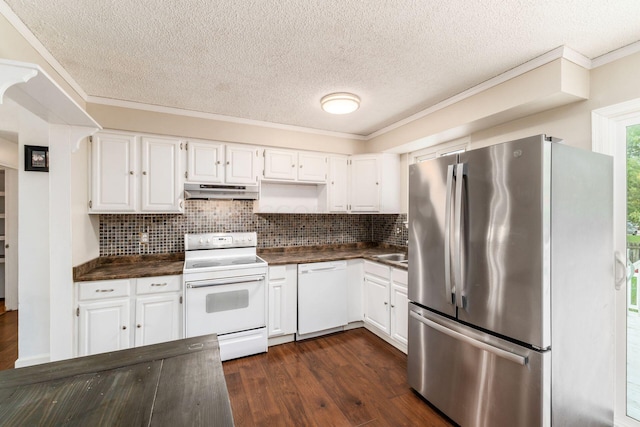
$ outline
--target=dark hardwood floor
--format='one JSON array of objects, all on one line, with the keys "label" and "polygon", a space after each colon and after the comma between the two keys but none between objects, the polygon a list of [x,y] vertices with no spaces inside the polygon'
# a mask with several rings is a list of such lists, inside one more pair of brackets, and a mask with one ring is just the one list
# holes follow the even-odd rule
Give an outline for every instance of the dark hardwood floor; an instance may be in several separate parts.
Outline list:
[{"label": "dark hardwood floor", "polygon": [[411,390],[406,381],[406,356],[365,329],[361,328],[314,339],[270,347],[268,353],[225,362],[223,366],[236,426],[450,426],[448,422]]},{"label": "dark hardwood floor", "polygon": [[[452,425],[410,389],[406,381],[406,356],[365,329],[361,328],[313,339],[270,347],[268,353],[224,362],[223,366],[236,426],[421,426],[448,426]],[[18,320],[17,311],[10,311],[0,316],[0,370],[12,369],[17,358]]]},{"label": "dark hardwood floor", "polygon": [[1,315],[0,316],[0,370],[13,369],[18,356],[18,311],[8,311]]}]

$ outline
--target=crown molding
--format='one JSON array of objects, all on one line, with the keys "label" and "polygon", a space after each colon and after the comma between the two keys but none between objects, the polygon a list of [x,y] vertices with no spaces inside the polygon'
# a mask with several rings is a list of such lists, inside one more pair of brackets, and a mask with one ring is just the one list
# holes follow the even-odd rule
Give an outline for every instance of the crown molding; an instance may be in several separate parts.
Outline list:
[{"label": "crown molding", "polygon": [[361,140],[366,140],[365,136],[354,134],[322,130],[298,126],[282,124],[258,120],[241,118],[217,114],[156,105],[94,96],[88,96],[86,102],[92,104],[103,105],[161,113],[226,122],[245,125],[258,126],[267,128],[328,136],[342,138]]},{"label": "crown molding", "polygon": [[595,58],[592,61],[592,68],[597,68],[601,66],[618,60],[623,58],[640,52],[640,41],[638,41],[633,43],[615,50],[608,53]]},{"label": "crown molding", "polygon": [[575,51],[565,46],[561,46],[546,53],[475,86],[428,108],[390,125],[366,136],[367,140],[370,140],[442,109],[487,90],[521,75],[540,67],[558,59],[563,58],[589,69],[591,68],[591,61],[587,58]]}]

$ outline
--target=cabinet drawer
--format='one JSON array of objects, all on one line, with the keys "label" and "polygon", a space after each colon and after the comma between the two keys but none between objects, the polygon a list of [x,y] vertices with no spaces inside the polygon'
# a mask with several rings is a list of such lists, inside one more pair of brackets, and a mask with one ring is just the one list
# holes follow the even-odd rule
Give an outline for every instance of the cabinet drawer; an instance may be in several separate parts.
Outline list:
[{"label": "cabinet drawer", "polygon": [[390,278],[390,267],[382,264],[366,261],[365,260],[364,270],[365,274],[368,274],[380,277],[388,281]]},{"label": "cabinet drawer", "polygon": [[405,270],[398,269],[394,268],[392,268],[392,280],[395,284],[407,286],[408,282],[408,272]]},{"label": "cabinet drawer", "polygon": [[78,283],[79,290],[78,297],[79,300],[92,300],[128,296],[129,292],[130,280],[104,280],[106,281],[84,282]]},{"label": "cabinet drawer", "polygon": [[137,279],[136,294],[145,294],[180,291],[182,286],[182,275],[175,275],[173,276],[163,276],[139,278]]},{"label": "cabinet drawer", "polygon": [[280,266],[275,266],[269,267],[269,280],[276,280],[285,279],[286,277],[286,267],[287,266],[284,265]]}]

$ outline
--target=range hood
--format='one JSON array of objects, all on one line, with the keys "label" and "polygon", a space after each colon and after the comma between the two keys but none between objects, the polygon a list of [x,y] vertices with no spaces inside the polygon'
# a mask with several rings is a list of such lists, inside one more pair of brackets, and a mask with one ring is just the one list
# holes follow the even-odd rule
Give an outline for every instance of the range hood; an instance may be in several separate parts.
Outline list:
[{"label": "range hood", "polygon": [[257,200],[259,197],[259,185],[240,185],[218,184],[185,184],[184,191],[185,199],[216,199],[249,200]]}]

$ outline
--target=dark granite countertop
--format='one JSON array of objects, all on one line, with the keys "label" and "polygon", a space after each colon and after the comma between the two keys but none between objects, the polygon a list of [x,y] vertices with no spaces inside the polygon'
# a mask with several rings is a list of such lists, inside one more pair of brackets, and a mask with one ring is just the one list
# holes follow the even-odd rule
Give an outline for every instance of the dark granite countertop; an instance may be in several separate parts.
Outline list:
[{"label": "dark granite countertop", "polygon": [[384,244],[356,243],[354,244],[331,245],[275,248],[266,248],[258,250],[258,255],[267,262],[270,266],[277,265],[310,263],[362,258],[381,263],[394,267],[407,270],[407,265],[375,258],[378,255],[393,253],[407,253],[407,248],[403,247]]},{"label": "dark granite countertop", "polygon": [[74,268],[73,271],[73,278],[74,282],[103,280],[111,280],[132,278],[151,277],[169,275],[178,275],[182,274],[184,261],[184,253],[173,253],[171,254],[141,255],[100,257]]},{"label": "dark granite countertop", "polygon": [[[184,253],[175,253],[171,254],[143,255],[99,257],[73,269],[73,282],[105,280],[112,280],[182,274],[184,261]],[[273,248],[258,249],[258,255],[271,265],[299,264],[361,258],[382,263],[394,267],[407,270],[407,265],[375,258],[376,255],[394,253],[407,252],[407,248],[383,244],[361,243],[348,244]]]}]

